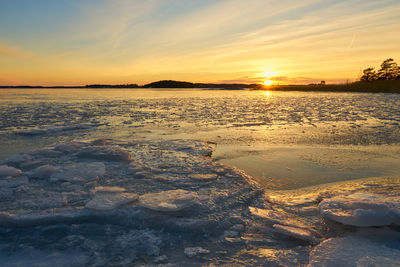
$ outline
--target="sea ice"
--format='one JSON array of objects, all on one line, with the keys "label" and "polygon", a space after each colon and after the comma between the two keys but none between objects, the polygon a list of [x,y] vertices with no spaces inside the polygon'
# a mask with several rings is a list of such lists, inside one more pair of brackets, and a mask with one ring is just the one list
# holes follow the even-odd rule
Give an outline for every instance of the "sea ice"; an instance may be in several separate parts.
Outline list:
[{"label": "sea ice", "polygon": [[99,177],[105,175],[105,167],[104,163],[100,162],[94,162],[90,163],[79,163],[67,166],[58,172],[50,176],[50,182],[66,181],[74,183],[74,182],[83,183],[90,182],[95,180]]},{"label": "sea ice", "polygon": [[77,155],[78,157],[104,160],[125,161],[130,161],[131,159],[131,155],[129,151],[121,147],[117,146],[88,146],[81,149],[80,150]]},{"label": "sea ice", "polygon": [[120,236],[116,239],[117,244],[121,247],[122,250],[136,250],[137,253],[142,256],[160,256],[160,247],[162,243],[162,238],[154,231],[149,230],[145,229],[146,230],[131,230],[127,233]]},{"label": "sea ice", "polygon": [[184,250],[185,255],[189,257],[190,258],[200,255],[209,254],[210,252],[210,251],[201,247],[186,247]]},{"label": "sea ice", "polygon": [[55,174],[58,170],[58,169],[53,166],[49,165],[44,165],[39,167],[38,167],[28,176],[32,177],[37,178],[47,179],[51,177],[51,175]]},{"label": "sea ice", "polygon": [[121,206],[135,201],[138,200],[138,195],[133,193],[128,193],[106,192],[97,192],[93,198],[84,206],[87,208],[97,210],[112,210],[117,208]]},{"label": "sea ice", "polygon": [[15,134],[29,136],[41,135],[55,133],[67,131],[80,130],[99,126],[102,124],[96,123],[79,123],[81,124],[76,124],[60,126],[49,126],[38,129],[36,129],[24,130],[15,132]]},{"label": "sea ice", "polygon": [[3,177],[14,177],[18,176],[22,174],[22,171],[16,168],[5,165],[1,165],[3,166],[0,166],[0,178]]},{"label": "sea ice", "polygon": [[19,266],[23,267],[28,266],[55,266],[59,267],[80,266],[86,266],[88,262],[89,257],[80,251],[45,251],[30,249],[24,249],[26,250],[21,250],[15,253],[0,252],[0,261],[2,266]]},{"label": "sea ice", "polygon": [[309,229],[295,227],[287,226],[276,224],[274,224],[273,227],[274,231],[277,233],[292,237],[298,239],[312,243],[316,244],[320,242],[321,242],[321,235],[314,230],[313,231]]},{"label": "sea ice", "polygon": [[22,163],[31,161],[32,159],[32,157],[30,155],[23,153],[22,154],[18,154],[11,157],[6,160],[7,164],[15,166],[17,166]]},{"label": "sea ice", "polygon": [[79,151],[79,150],[83,145],[82,143],[74,141],[70,141],[72,142],[62,143],[57,145],[53,148],[64,153],[75,153]]},{"label": "sea ice", "polygon": [[310,226],[302,221],[301,218],[295,216],[295,215],[281,211],[277,211],[270,209],[264,209],[253,207],[249,207],[250,213],[253,215],[262,219],[268,223],[272,225],[275,224],[285,225],[294,227],[305,228],[310,228]]},{"label": "sea ice", "polygon": [[93,192],[96,193],[100,192],[103,193],[118,193],[125,192],[126,190],[125,188],[114,186],[98,186],[94,188]]},{"label": "sea ice", "polygon": [[91,214],[86,210],[69,209],[57,210],[50,209],[48,210],[38,211],[32,212],[26,211],[18,212],[0,212],[0,225],[7,225],[34,226],[39,225],[61,223],[65,223],[69,221],[73,221],[75,222],[82,218],[86,217]]},{"label": "sea ice", "polygon": [[212,174],[193,174],[189,176],[191,179],[198,180],[205,180],[203,181],[209,180],[213,180],[217,178],[219,176],[216,174],[210,173]]},{"label": "sea ice", "polygon": [[372,241],[367,238],[356,236],[346,236],[348,237],[336,238],[331,238],[322,242],[311,251],[309,259],[309,267],[318,266],[334,267],[339,266],[400,266],[400,250],[391,248],[379,242]]},{"label": "sea ice", "polygon": [[332,198],[324,199],[319,205],[319,210],[322,215],[330,219],[344,224],[362,227],[377,226],[383,226],[393,224],[400,224],[400,197],[395,197],[381,196],[373,194],[361,193],[354,193],[354,194],[338,196]]},{"label": "sea ice", "polygon": [[153,210],[158,211],[167,211],[165,212],[174,211],[179,211],[186,208],[193,206],[200,203],[200,199],[199,195],[195,192],[188,191],[186,190],[178,189],[176,190],[171,190],[163,191],[156,193],[152,193],[141,195],[139,199],[139,204],[143,207]]}]

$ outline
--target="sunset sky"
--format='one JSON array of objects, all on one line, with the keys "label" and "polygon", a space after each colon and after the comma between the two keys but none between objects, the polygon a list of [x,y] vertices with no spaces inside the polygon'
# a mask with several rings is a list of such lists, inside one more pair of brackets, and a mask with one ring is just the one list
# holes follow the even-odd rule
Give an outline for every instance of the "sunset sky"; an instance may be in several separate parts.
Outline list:
[{"label": "sunset sky", "polygon": [[110,84],[133,83],[141,84],[162,79],[184,80],[195,82],[235,82],[258,83],[270,78],[274,83],[285,84],[309,83],[323,80],[330,82],[344,82],[358,79],[362,69],[372,66],[376,67],[385,59],[391,57],[400,62],[400,0],[394,0],[245,0],[56,0],[0,0],[0,85],[82,85],[92,83],[106,83]]}]

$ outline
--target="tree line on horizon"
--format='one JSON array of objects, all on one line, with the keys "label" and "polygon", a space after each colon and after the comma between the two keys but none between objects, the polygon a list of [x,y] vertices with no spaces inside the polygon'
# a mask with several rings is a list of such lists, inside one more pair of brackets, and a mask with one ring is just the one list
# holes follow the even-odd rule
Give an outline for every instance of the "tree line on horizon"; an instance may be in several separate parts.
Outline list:
[{"label": "tree line on horizon", "polygon": [[363,74],[360,79],[360,81],[367,82],[369,82],[381,80],[400,80],[400,68],[396,62],[391,58],[390,58],[383,61],[380,66],[380,69],[376,71],[373,67],[369,67],[369,68],[363,70]]}]

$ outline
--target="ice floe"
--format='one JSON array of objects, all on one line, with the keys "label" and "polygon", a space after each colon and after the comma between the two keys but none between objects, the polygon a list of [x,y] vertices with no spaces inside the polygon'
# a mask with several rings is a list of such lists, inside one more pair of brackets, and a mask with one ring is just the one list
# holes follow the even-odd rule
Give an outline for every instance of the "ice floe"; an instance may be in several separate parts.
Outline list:
[{"label": "ice floe", "polygon": [[[377,240],[372,237],[377,232],[371,231],[369,236],[365,236],[353,235],[345,237],[331,238],[322,242],[314,248],[311,252],[308,266],[325,266],[329,267],[340,266],[400,266],[400,251],[398,248],[398,238],[396,243],[397,249],[393,248],[385,244],[385,240]],[[392,232],[388,231],[386,236],[390,238],[390,234],[399,237],[398,232]]]},{"label": "ice floe", "polygon": [[209,254],[210,252],[210,251],[201,247],[186,247],[184,250],[185,255],[189,257],[190,258],[200,255]]},{"label": "ice floe", "polygon": [[66,166],[60,171],[55,173],[50,176],[50,181],[53,182],[65,181],[75,183],[85,183],[93,181],[97,179],[101,176],[105,174],[105,167],[104,163],[100,162],[94,162],[90,163],[79,163]]},{"label": "ice floe", "polygon": [[305,223],[297,216],[293,214],[282,211],[278,211],[271,209],[264,209],[253,207],[249,207],[250,213],[255,216],[261,218],[265,222],[271,225],[276,224],[286,225],[290,226],[308,228],[309,226]]},{"label": "ice floe", "polygon": [[164,191],[156,193],[152,193],[141,195],[139,199],[139,205],[146,208],[157,211],[166,211],[164,212],[173,211],[179,211],[183,209],[188,208],[200,204],[200,199],[199,195],[195,192],[188,191],[186,190],[179,189],[173,190]]},{"label": "ice floe", "polygon": [[217,178],[218,176],[218,175],[214,173],[212,174],[195,174],[188,176],[192,179],[199,180],[213,180]]},{"label": "ice floe", "polygon": [[0,178],[3,177],[14,177],[18,176],[22,174],[22,171],[16,168],[10,166],[2,165],[4,166],[0,166]]},{"label": "ice floe", "polygon": [[125,204],[131,203],[132,202],[138,200],[138,195],[133,193],[127,193],[107,192],[101,191],[96,193],[94,197],[84,206],[88,208],[96,210],[113,210]]},{"label": "ice floe", "polygon": [[282,234],[287,236],[306,241],[312,243],[316,244],[320,242],[322,240],[322,236],[318,232],[307,229],[295,227],[288,226],[284,225],[274,224],[273,227],[276,233]]},{"label": "ice floe", "polygon": [[106,160],[114,160],[129,161],[131,160],[131,156],[129,152],[125,149],[118,146],[88,146],[90,147],[85,147],[80,150],[77,155],[82,158],[88,158]]},{"label": "ice floe", "polygon": [[28,176],[36,178],[48,179],[59,170],[55,167],[50,165],[44,165],[39,167],[33,170],[33,172]]},{"label": "ice floe", "polygon": [[400,197],[390,197],[381,195],[362,193],[354,193],[354,194],[338,196],[331,198],[325,199],[318,205],[321,214],[330,219],[344,224],[362,227],[379,226],[383,226],[393,224],[400,224]]}]

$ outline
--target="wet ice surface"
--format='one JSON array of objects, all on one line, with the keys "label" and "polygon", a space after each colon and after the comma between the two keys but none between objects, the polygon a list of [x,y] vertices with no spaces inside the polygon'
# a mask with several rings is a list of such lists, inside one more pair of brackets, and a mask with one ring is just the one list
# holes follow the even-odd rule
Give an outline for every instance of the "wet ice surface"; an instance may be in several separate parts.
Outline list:
[{"label": "wet ice surface", "polygon": [[[272,93],[269,98],[261,92],[169,91],[92,90],[38,91],[0,92],[0,260],[4,266],[55,265],[59,266],[154,265],[198,266],[212,264],[232,266],[266,265],[275,266],[335,266],[338,261],[344,266],[397,266],[399,258],[399,216],[400,96],[387,94],[342,94]],[[357,250],[350,254],[351,246],[356,246]],[[230,165],[246,171],[249,176]],[[294,189],[276,191],[271,189]]]},{"label": "wet ice surface", "polygon": [[[181,266],[200,266],[213,264],[230,266],[269,265],[273,266],[302,265],[319,266],[323,264],[331,265],[343,261],[349,266],[373,263],[377,265],[388,264],[396,265],[400,258],[399,218],[400,202],[400,177],[372,178],[286,191],[265,191],[249,176],[239,170],[211,161],[212,145],[206,142],[194,141],[121,141],[109,139],[71,141],[13,156],[1,162],[0,223],[0,260],[4,266],[27,266],[31,265],[58,266],[158,265]],[[348,253],[351,245],[357,246],[356,253]]]},{"label": "wet ice surface", "polygon": [[[243,169],[257,179],[266,188],[287,189],[334,181],[397,174],[400,157],[400,96],[395,94],[310,93],[292,92],[273,92],[267,96],[264,92],[256,91],[157,90],[49,90],[0,90],[0,159],[14,154],[39,148],[44,146],[76,139],[90,139],[102,137],[121,139],[136,139],[157,140],[161,139],[206,140],[217,144],[213,156],[214,160]],[[367,161],[372,164],[362,164]]]}]

